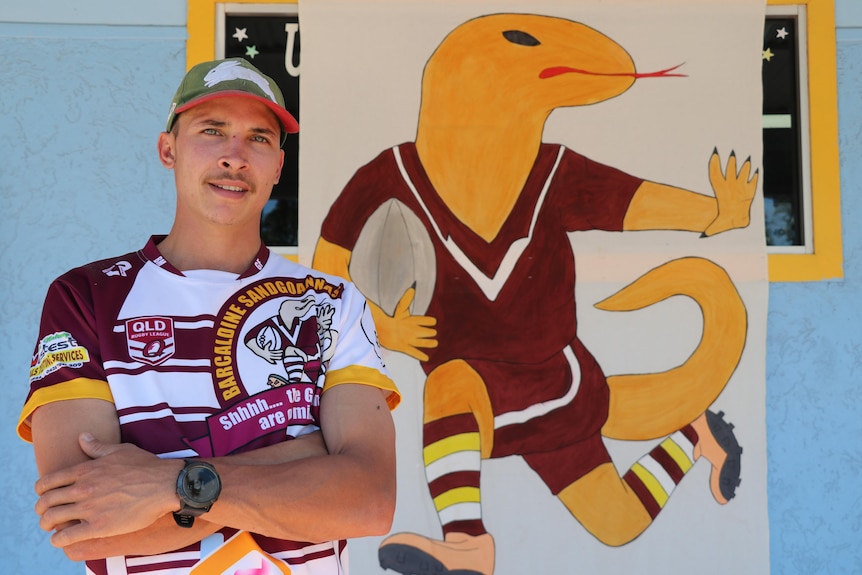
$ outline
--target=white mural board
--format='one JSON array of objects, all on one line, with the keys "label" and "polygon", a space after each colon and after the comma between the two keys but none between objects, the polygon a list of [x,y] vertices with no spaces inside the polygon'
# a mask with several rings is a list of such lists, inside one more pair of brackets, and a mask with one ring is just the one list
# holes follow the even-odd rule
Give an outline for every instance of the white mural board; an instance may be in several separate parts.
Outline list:
[{"label": "white mural board", "polygon": [[[542,142],[561,144],[589,158],[646,179],[712,195],[708,171],[709,156],[716,148],[724,165],[733,150],[741,163],[749,157],[754,170],[761,165],[760,56],[764,7],[762,0],[600,0],[520,2],[488,1],[357,1],[317,0],[300,4],[302,55],[300,169],[300,261],[310,263],[327,210],[357,170],[389,147],[416,139],[424,65],[447,34],[466,21],[483,15],[508,12],[548,15],[581,22],[616,40],[631,55],[640,73],[679,67],[682,77],[639,78],[628,91],[610,100],[586,106],[556,109],[546,120]],[[635,540],[619,547],[606,546],[589,534],[518,456],[482,461],[482,519],[495,538],[497,575],[529,573],[766,573],[770,569],[766,482],[765,351],[768,292],[762,202],[759,193],[752,205],[749,226],[702,239],[697,232],[649,231],[616,233],[593,231],[570,234],[578,265],[576,291],[579,336],[608,375],[662,371],[682,363],[696,347],[703,327],[698,307],[689,298],[673,298],[639,311],[621,313],[598,310],[593,306],[647,271],[675,258],[700,255],[727,270],[747,307],[748,331],[739,366],[711,409],[725,412],[743,449],[741,484],[728,505],[717,505],[708,488],[709,464],[698,461],[656,520]],[[386,361],[405,398],[394,414],[398,435],[398,502],[392,533],[409,532],[440,538],[440,522],[431,502],[422,462],[423,372],[417,360],[385,349]],[[382,536],[350,542],[352,573],[383,573],[376,558]],[[605,441],[620,475],[657,442]]]}]

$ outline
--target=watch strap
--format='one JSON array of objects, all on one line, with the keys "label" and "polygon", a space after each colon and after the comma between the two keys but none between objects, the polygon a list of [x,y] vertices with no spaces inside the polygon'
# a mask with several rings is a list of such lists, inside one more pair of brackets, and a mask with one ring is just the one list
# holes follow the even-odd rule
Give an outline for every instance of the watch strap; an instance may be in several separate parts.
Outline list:
[{"label": "watch strap", "polygon": [[190,528],[194,525],[195,516],[191,515],[184,515],[179,512],[173,512],[173,516],[176,523],[179,527],[186,528]]}]

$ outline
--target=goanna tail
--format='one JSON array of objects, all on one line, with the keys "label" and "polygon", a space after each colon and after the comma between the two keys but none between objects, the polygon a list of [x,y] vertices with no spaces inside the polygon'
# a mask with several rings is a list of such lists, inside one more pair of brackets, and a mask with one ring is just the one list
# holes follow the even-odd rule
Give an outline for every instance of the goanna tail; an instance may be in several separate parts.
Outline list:
[{"label": "goanna tail", "polygon": [[596,304],[597,308],[609,311],[631,311],[649,306],[675,295],[685,295],[697,302],[703,314],[703,333],[697,348],[682,365],[660,373],[622,375],[608,377],[610,392],[610,412],[601,434],[607,437],[624,440],[647,440],[666,436],[693,421],[709,407],[722,391],[739,363],[745,343],[747,330],[747,313],[740,296],[726,271],[715,263],[702,258],[688,257],[671,261],[651,270],[612,296]]}]

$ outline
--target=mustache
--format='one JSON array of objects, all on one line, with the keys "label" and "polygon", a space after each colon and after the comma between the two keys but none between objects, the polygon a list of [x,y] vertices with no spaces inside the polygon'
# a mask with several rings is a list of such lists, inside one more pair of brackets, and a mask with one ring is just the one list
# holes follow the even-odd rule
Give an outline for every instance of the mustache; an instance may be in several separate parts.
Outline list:
[{"label": "mustache", "polygon": [[220,171],[220,172],[206,175],[207,181],[220,180],[230,180],[243,183],[247,185],[251,184],[244,173],[235,173],[228,171]]}]

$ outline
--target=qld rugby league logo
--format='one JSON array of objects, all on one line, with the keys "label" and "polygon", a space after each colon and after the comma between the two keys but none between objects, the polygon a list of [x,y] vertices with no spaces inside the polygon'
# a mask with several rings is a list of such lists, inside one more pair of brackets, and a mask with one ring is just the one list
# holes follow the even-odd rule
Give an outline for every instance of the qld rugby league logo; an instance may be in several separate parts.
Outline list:
[{"label": "qld rugby league logo", "polygon": [[153,317],[144,317],[127,320],[125,326],[128,352],[132,359],[151,365],[160,365],[173,356],[175,351],[174,328],[173,319],[165,317],[155,316]]}]

